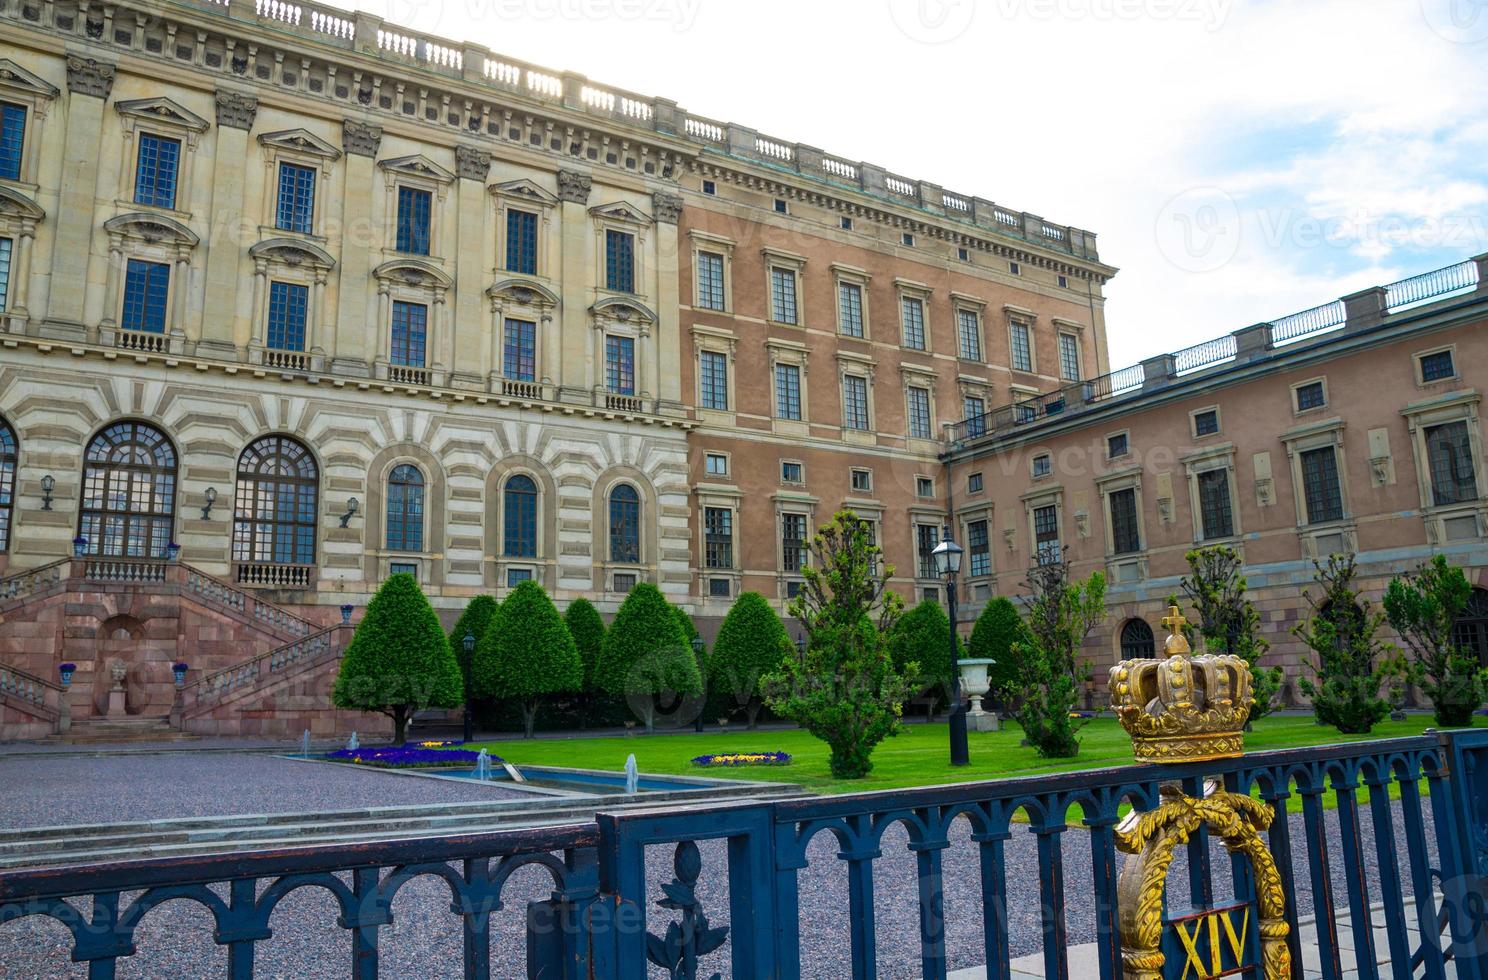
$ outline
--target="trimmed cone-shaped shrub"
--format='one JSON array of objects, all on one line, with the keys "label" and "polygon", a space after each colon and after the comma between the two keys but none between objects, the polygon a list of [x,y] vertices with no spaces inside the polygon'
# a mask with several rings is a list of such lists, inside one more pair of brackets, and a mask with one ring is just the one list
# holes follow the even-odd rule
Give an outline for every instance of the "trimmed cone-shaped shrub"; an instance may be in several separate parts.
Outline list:
[{"label": "trimmed cone-shaped shrub", "polygon": [[988,669],[989,694],[995,701],[1006,704],[1018,675],[1014,644],[1031,644],[1032,638],[1016,607],[1008,598],[999,596],[987,603],[977,620],[967,643],[967,657],[972,658],[991,659],[995,661]]},{"label": "trimmed cone-shaped shrub", "polygon": [[[927,720],[939,704],[949,702],[952,678],[949,648],[950,621],[945,611],[936,601],[924,600],[900,617],[889,639],[889,651],[895,671],[903,675],[915,696],[926,696],[928,700]],[[910,664],[918,664],[918,672],[912,675],[906,671]],[[958,635],[958,656],[962,654]]]},{"label": "trimmed cone-shaped shrub", "polygon": [[474,598],[469,602],[449,635],[450,644],[461,670],[467,699],[471,697],[471,662],[474,654],[465,652],[464,642],[466,635],[473,635],[477,644],[483,638],[499,607],[497,600],[490,596],[482,595]]},{"label": "trimmed cone-shaped shrub", "polygon": [[528,580],[517,585],[501,604],[494,621],[477,647],[473,670],[474,689],[479,696],[513,702],[522,707],[525,737],[532,737],[538,709],[544,696],[562,692],[579,690],[583,680],[583,667],[576,645],[555,605],[538,582]]},{"label": "trimmed cone-shaped shrub", "polygon": [[394,744],[401,744],[406,738],[408,721],[414,712],[427,708],[453,708],[462,704],[463,684],[459,666],[438,618],[411,574],[391,575],[370,602],[343,657],[331,697],[338,708],[382,712],[394,720]]},{"label": "trimmed cone-shaped shrub", "polygon": [[606,630],[602,617],[590,601],[583,597],[571,601],[564,614],[564,621],[574,641],[579,654],[583,670],[582,679],[582,691],[589,692],[594,689],[595,671],[602,647]]},{"label": "trimmed cone-shaped shrub", "polygon": [[780,670],[784,661],[795,653],[784,624],[765,598],[757,592],[749,591],[741,594],[729,610],[716,637],[709,662],[711,670],[709,679],[715,691],[722,697],[746,710],[750,730],[756,727],[761,704],[760,677]]},{"label": "trimmed cone-shaped shrub", "polygon": [[596,672],[596,688],[614,696],[626,698],[645,723],[647,732],[654,731],[658,697],[668,699],[701,694],[701,681],[692,649],[688,647],[671,606],[654,584],[640,583],[631,590],[606,634]]}]

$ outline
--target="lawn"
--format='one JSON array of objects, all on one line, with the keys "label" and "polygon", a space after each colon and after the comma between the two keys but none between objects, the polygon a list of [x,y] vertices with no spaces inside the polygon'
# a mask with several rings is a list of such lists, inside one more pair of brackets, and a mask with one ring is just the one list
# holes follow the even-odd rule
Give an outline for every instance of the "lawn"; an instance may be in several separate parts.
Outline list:
[{"label": "lawn", "polygon": [[[500,740],[472,744],[517,765],[540,765],[621,770],[627,755],[634,752],[641,773],[686,774],[795,783],[819,793],[842,793],[970,781],[1131,764],[1131,739],[1112,717],[1094,719],[1081,733],[1082,745],[1079,757],[1069,760],[1043,760],[1030,748],[1020,747],[1021,731],[1013,724],[1002,732],[970,734],[970,766],[954,769],[948,763],[947,725],[905,722],[900,734],[881,743],[873,754],[874,769],[864,780],[836,780],[829,774],[827,746],[799,729],[675,734]],[[1429,715],[1414,715],[1402,722],[1384,721],[1368,736],[1348,736],[1317,725],[1310,716],[1290,716],[1262,719],[1245,740],[1250,751],[1418,735],[1433,724]],[[791,765],[705,769],[691,765],[692,757],[711,753],[784,750],[794,758]]]}]

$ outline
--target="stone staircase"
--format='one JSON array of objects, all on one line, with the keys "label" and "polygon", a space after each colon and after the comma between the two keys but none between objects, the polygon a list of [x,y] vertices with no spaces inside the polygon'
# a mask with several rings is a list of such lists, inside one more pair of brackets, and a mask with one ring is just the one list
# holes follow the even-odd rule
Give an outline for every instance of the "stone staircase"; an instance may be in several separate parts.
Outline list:
[{"label": "stone staircase", "polygon": [[73,744],[110,744],[194,740],[197,736],[172,727],[170,716],[124,716],[119,718],[103,717],[83,719],[73,723],[66,732],[56,734],[40,741]]}]

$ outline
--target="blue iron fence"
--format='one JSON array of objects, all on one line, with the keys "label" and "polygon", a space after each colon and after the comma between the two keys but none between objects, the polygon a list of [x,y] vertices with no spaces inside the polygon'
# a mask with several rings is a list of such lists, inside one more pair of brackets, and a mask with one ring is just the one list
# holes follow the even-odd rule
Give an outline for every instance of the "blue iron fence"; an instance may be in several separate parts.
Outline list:
[{"label": "blue iron fence", "polygon": [[[1195,797],[1211,785],[1261,798],[1280,812],[1266,834],[1285,889],[1293,964],[1303,964],[1298,895],[1308,892],[1316,919],[1316,954],[1307,957],[1327,980],[1343,980],[1347,948],[1355,951],[1360,978],[1378,977],[1376,953],[1387,953],[1391,978],[1444,977],[1488,978],[1488,904],[1482,883],[1488,856],[1488,730],[1254,754],[1220,762],[1124,768],[822,798],[602,813],[590,824],[476,835],[0,872],[0,923],[32,915],[53,917],[72,933],[74,959],[88,964],[90,978],[113,978],[120,959],[134,955],[135,929],[153,907],[175,899],[195,900],[212,914],[214,942],[227,948],[227,974],[240,980],[252,975],[256,944],[269,938],[274,907],[299,888],[319,887],[332,893],[349,940],[350,971],[358,979],[378,976],[380,932],[390,925],[393,899],[413,877],[433,874],[449,886],[452,913],[462,920],[465,977],[491,977],[491,944],[524,943],[529,977],[634,980],[649,976],[801,977],[803,939],[814,927],[813,909],[801,904],[800,876],[813,865],[812,840],[830,834],[846,872],[852,977],[876,977],[880,947],[875,919],[875,872],[889,829],[902,826],[916,865],[920,973],[930,979],[947,975],[945,880],[949,873],[978,877],[982,915],[981,955],[989,978],[1009,978],[1009,881],[1037,873],[1044,973],[1062,979],[1070,975],[1066,900],[1072,888],[1093,893],[1100,978],[1114,980],[1123,971],[1117,912],[1118,830],[1127,806],[1154,808],[1164,784],[1176,782]],[[1205,829],[1188,839],[1185,899],[1195,910],[1214,906],[1217,889],[1249,902],[1257,895],[1250,864],[1239,854],[1216,862]],[[539,866],[553,881],[550,898],[529,904],[524,936],[491,935],[490,923],[514,871]],[[948,872],[942,861],[956,821],[966,820],[978,860]],[[1009,866],[1004,847],[1022,822],[1036,840],[1036,866]],[[1091,881],[1065,881],[1066,856],[1074,834],[1088,841]],[[648,880],[647,848],[672,847],[672,880]],[[728,925],[712,926],[700,884],[713,877]],[[719,867],[703,868],[698,842],[727,855]],[[1290,802],[1301,816],[1285,817]]]}]

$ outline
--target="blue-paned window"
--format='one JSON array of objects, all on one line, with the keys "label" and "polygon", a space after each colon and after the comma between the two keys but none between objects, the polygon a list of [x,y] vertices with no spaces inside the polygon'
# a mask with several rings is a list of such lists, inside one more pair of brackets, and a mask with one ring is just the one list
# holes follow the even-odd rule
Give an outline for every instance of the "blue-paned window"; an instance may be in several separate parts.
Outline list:
[{"label": "blue-paned window", "polygon": [[612,230],[606,230],[606,285],[608,289],[625,292],[634,292],[634,237],[628,233]]},{"label": "blue-paned window", "polygon": [[417,467],[409,464],[402,464],[394,468],[389,478],[387,488],[387,513],[386,546],[388,550],[405,551],[421,551],[423,542],[424,494],[425,488],[423,475]]},{"label": "blue-paned window", "polygon": [[427,307],[423,304],[395,301],[392,305],[392,326],[390,360],[393,365],[424,368],[427,334]]},{"label": "blue-paned window", "polygon": [[308,234],[312,232],[316,173],[315,169],[288,163],[280,163],[276,226],[280,229]]},{"label": "blue-paned window", "polygon": [[13,241],[9,238],[0,238],[0,313],[8,308],[8,303],[12,255],[13,251]]},{"label": "blue-paned window", "polygon": [[136,177],[135,202],[139,204],[171,209],[175,208],[181,144],[179,140],[143,133],[139,137],[138,161]]},{"label": "blue-paned window", "polygon": [[121,325],[127,330],[163,333],[166,325],[169,284],[169,268],[167,264],[135,259],[129,259],[127,266]]},{"label": "blue-paned window", "polygon": [[8,103],[0,103],[0,178],[20,180],[26,118],[26,110],[24,106]]},{"label": "blue-paned window", "polygon": [[534,480],[527,475],[517,474],[507,481],[504,492],[504,515],[503,548],[504,554],[509,557],[537,557],[537,525],[538,489]]},{"label": "blue-paned window", "polygon": [[503,368],[504,377],[511,380],[531,382],[536,380],[535,362],[536,324],[531,321],[507,319],[505,325]]},{"label": "blue-paned window", "polygon": [[605,359],[606,383],[609,392],[624,395],[635,395],[635,385],[634,339],[628,337],[606,336]]},{"label": "blue-paned window", "polygon": [[727,357],[723,353],[704,351],[700,353],[700,383],[702,407],[706,409],[724,411],[728,409]]},{"label": "blue-paned window", "polygon": [[430,255],[430,229],[432,196],[429,191],[403,186],[398,187],[398,204],[395,248],[400,252],[422,255]]},{"label": "blue-paned window", "polygon": [[267,346],[272,349],[286,351],[305,351],[308,299],[308,287],[303,285],[274,281],[270,286],[267,331]]},{"label": "blue-paned window", "polygon": [[640,499],[637,490],[628,484],[620,484],[610,492],[609,507],[610,561],[615,562],[636,563],[640,561]]},{"label": "blue-paned window", "polygon": [[535,276],[537,270],[537,214],[519,210],[507,210],[507,247],[506,270]]}]

